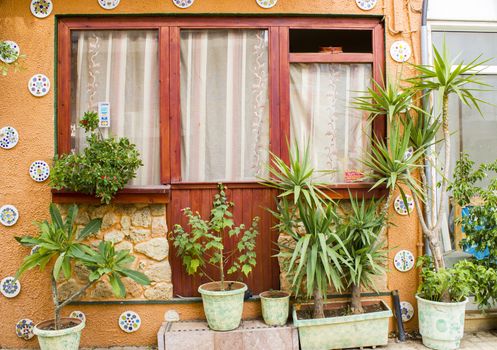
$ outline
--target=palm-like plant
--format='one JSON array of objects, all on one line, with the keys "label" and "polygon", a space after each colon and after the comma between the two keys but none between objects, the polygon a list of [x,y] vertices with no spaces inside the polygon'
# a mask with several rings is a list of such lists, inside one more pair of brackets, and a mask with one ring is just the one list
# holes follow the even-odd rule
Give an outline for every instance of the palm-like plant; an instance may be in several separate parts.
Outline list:
[{"label": "palm-like plant", "polygon": [[[30,255],[26,256],[16,274],[16,278],[20,278],[26,271],[38,267],[42,272],[48,264],[53,263],[51,274],[52,295],[55,317],[54,322],[55,329],[60,329],[61,321],[60,315],[62,308],[77,298],[104,276],[108,276],[115,296],[124,297],[125,289],[120,277],[128,277],[145,286],[150,283],[148,277],[141,273],[127,268],[134,259],[127,250],[116,252],[111,242],[101,242],[96,252],[83,242],[85,238],[99,231],[101,226],[101,219],[92,219],[79,233],[74,222],[78,212],[78,207],[74,205],[70,207],[66,219],[62,220],[62,215],[55,204],[50,204],[50,210],[51,222],[45,221],[36,223],[39,229],[39,236],[30,236],[16,237],[17,241],[26,247],[37,247]],[[61,272],[67,280],[72,276],[72,265],[78,261],[84,264],[90,271],[89,279],[85,286],[64,300],[59,300],[58,285],[58,280]]]},{"label": "palm-like plant", "polygon": [[308,146],[301,155],[296,146],[290,156],[289,166],[280,158],[273,155],[270,173],[274,176],[265,180],[264,184],[277,189],[282,192],[279,196],[278,210],[272,213],[279,222],[277,226],[280,232],[289,235],[293,240],[295,244],[285,245],[281,244],[278,256],[290,261],[287,272],[293,276],[291,284],[297,296],[304,286],[307,299],[314,299],[313,318],[324,318],[324,299],[331,284],[339,292],[343,287],[344,265],[348,264],[349,259],[342,239],[335,230],[337,219],[336,206],[312,179],[314,172],[310,164],[309,151]]},{"label": "palm-like plant", "polygon": [[363,199],[359,200],[350,195],[351,211],[345,214],[339,225],[340,236],[346,237],[345,245],[350,256],[350,264],[346,265],[347,269],[346,277],[352,290],[351,307],[352,313],[359,314],[364,312],[361,301],[361,288],[376,289],[373,278],[377,276],[385,273],[385,265],[387,257],[386,251],[383,248],[383,242],[380,237],[383,227],[386,226],[386,219],[385,214],[378,212],[378,202],[373,200],[368,203]]},{"label": "palm-like plant", "polygon": [[[376,150],[366,162],[375,172],[373,176],[377,185],[386,184],[391,190],[396,188],[400,189],[405,202],[402,186],[408,187],[413,194],[416,209],[424,235],[427,239],[433,256],[434,267],[437,271],[445,266],[440,247],[440,237],[441,225],[445,216],[448,199],[447,190],[449,183],[451,153],[449,122],[449,97],[453,95],[466,105],[480,110],[479,106],[483,101],[474,96],[474,91],[481,91],[481,87],[486,85],[475,77],[481,66],[487,62],[479,57],[467,64],[461,63],[449,59],[447,49],[444,44],[442,54],[434,47],[434,60],[432,65],[415,65],[414,68],[420,73],[414,78],[405,81],[410,84],[408,90],[411,96],[425,96],[436,95],[441,101],[441,116],[434,115],[432,110],[420,111],[415,105],[408,114],[399,112],[396,102],[391,100],[384,89],[367,92],[372,106],[367,105],[367,98],[363,96],[357,105],[361,109],[371,113],[372,118],[381,115],[389,115],[390,141],[388,147],[382,142],[376,142]],[[438,202],[436,190],[422,170],[420,174],[421,182],[414,181],[411,174],[427,164],[437,165],[432,145],[437,142],[436,137],[439,128],[443,135],[442,141],[445,150],[443,170],[439,170],[441,177],[439,188],[440,198]],[[401,150],[405,149],[407,144],[414,148],[414,155],[407,160],[402,161],[399,157]],[[420,203],[425,202],[428,207],[424,214]],[[402,123],[405,128],[403,135],[397,128]],[[418,111],[416,123],[409,119],[416,117],[412,111]],[[380,111],[378,100],[388,102],[381,105]]]}]

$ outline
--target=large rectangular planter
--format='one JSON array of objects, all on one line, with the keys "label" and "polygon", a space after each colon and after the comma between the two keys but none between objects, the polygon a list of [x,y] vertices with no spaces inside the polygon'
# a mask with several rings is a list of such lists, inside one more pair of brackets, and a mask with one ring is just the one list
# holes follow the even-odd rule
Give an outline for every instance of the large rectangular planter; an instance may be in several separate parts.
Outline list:
[{"label": "large rectangular planter", "polygon": [[[317,350],[340,349],[387,345],[388,341],[389,319],[392,315],[390,308],[382,301],[365,301],[362,305],[369,305],[380,302],[383,310],[375,312],[356,315],[343,316],[320,319],[298,319],[296,308],[305,307],[313,304],[305,304],[295,305],[293,311],[293,320],[294,324],[298,329],[299,337],[302,350]],[[325,309],[337,307],[348,304],[344,302],[332,302],[325,304]]]}]

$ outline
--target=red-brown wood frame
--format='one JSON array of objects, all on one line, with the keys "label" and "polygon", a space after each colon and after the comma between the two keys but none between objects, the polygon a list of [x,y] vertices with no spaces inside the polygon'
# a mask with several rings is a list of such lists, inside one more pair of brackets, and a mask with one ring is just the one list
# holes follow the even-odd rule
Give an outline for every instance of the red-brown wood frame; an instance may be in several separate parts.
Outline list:
[{"label": "red-brown wood frame", "polygon": [[[118,30],[151,29],[158,31],[159,48],[160,114],[160,132],[161,186],[151,186],[145,189],[126,189],[120,192],[115,201],[119,203],[167,203],[167,222],[170,227],[177,223],[186,224],[180,209],[188,205],[208,216],[212,196],[216,191],[216,183],[182,183],[181,174],[180,46],[180,29],[242,28],[267,30],[269,34],[269,72],[270,150],[287,161],[289,157],[287,144],[290,133],[290,93],[289,68],[291,62],[356,63],[371,63],[373,67],[373,77],[378,83],[383,83],[384,61],[384,30],[380,19],[373,18],[293,17],[153,17],[61,17],[58,23],[58,83],[57,120],[58,154],[70,152],[71,94],[71,30]],[[235,214],[240,223],[249,224],[253,215],[261,216],[257,248],[257,265],[253,273],[246,281],[254,292],[279,287],[279,271],[277,259],[271,257],[276,247],[273,243],[277,240],[277,232],[271,229],[276,222],[264,207],[274,208],[275,191],[255,182],[227,183],[229,193],[236,205]],[[289,30],[294,28],[325,29],[367,30],[372,31],[373,53],[348,53],[334,54],[312,53],[289,53]],[[196,295],[197,286],[203,279],[187,276],[183,271],[180,259],[175,256],[175,248],[171,246],[170,258],[175,295],[189,296]],[[331,184],[329,196],[340,199],[359,194],[369,197],[383,194],[382,190],[369,191],[372,185],[368,183]],[[53,191],[53,200],[62,203],[80,202],[96,204],[94,198],[63,191]],[[376,119],[373,128],[375,133],[383,137],[386,133],[384,119]],[[234,246],[233,238],[226,242],[228,248]]]}]

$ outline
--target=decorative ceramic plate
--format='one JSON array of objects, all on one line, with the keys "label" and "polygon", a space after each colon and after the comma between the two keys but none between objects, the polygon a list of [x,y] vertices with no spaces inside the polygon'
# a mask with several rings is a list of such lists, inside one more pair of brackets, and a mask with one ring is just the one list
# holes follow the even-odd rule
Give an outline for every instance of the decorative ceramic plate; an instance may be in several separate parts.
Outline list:
[{"label": "decorative ceramic plate", "polygon": [[399,41],[395,41],[392,45],[390,49],[390,54],[393,59],[397,62],[401,62],[399,63],[406,62],[411,57],[412,51],[410,45],[405,41],[401,40]]},{"label": "decorative ceramic plate", "polygon": [[12,51],[12,54],[16,57],[9,58],[5,58],[7,57],[0,56],[0,60],[5,63],[10,64],[16,61],[20,53],[20,49],[19,45],[15,42],[13,41],[7,40],[3,42],[9,45]]},{"label": "decorative ceramic plate", "polygon": [[404,161],[406,161],[413,156],[414,152],[414,151],[413,147],[409,147],[406,151],[404,155]]},{"label": "decorative ceramic plate", "polygon": [[98,0],[99,5],[103,8],[107,10],[111,10],[115,8],[119,5],[120,1],[121,0]]},{"label": "decorative ceramic plate", "polygon": [[411,195],[406,194],[405,196],[406,198],[408,207],[406,209],[406,207],[401,195],[397,196],[394,202],[394,208],[396,212],[400,215],[405,216],[409,214],[414,210],[414,206],[415,206],[414,200]]},{"label": "decorative ceramic plate", "polygon": [[406,301],[402,301],[404,302],[400,302],[401,313],[402,319],[403,322],[407,322],[411,320],[413,318],[414,314],[414,309],[411,303],[410,303]]},{"label": "decorative ceramic plate", "polygon": [[173,4],[180,8],[187,8],[193,5],[193,4],[195,0],[173,0]]},{"label": "decorative ceramic plate", "polygon": [[180,321],[180,316],[178,312],[174,310],[169,310],[165,313],[164,318],[164,320],[167,322],[175,322]]},{"label": "decorative ceramic plate", "polygon": [[0,281],[0,291],[5,297],[9,298],[13,298],[17,296],[20,293],[21,287],[20,281],[14,278],[16,277],[9,276],[7,277],[6,277]]},{"label": "decorative ceramic plate", "polygon": [[402,250],[398,252],[397,252],[394,258],[394,264],[396,269],[401,272],[406,272],[410,270],[414,267],[415,261],[414,255],[409,251],[407,250]]},{"label": "decorative ceramic plate", "polygon": [[119,320],[119,326],[123,331],[127,333],[131,333],[136,331],[140,328],[141,324],[141,320],[138,314],[132,311],[125,311],[120,315]]},{"label": "decorative ceramic plate", "polygon": [[0,148],[6,149],[10,149],[16,146],[19,140],[19,135],[17,131],[14,127],[8,126],[6,126],[1,129],[0,130]]},{"label": "decorative ceramic plate", "polygon": [[41,248],[40,245],[37,245],[33,246],[30,252],[30,255],[33,255],[34,254]]},{"label": "decorative ceramic plate", "polygon": [[76,318],[84,322],[86,321],[86,317],[84,313],[80,311],[72,311],[70,315],[68,316],[71,318]]},{"label": "decorative ceramic plate", "polygon": [[32,95],[39,97],[45,96],[50,90],[50,81],[47,76],[46,76],[42,74],[36,74],[30,79],[28,84],[28,88]]},{"label": "decorative ceramic plate", "polygon": [[256,0],[257,4],[261,7],[267,9],[271,8],[275,6],[278,0]]},{"label": "decorative ceramic plate", "polygon": [[35,17],[40,18],[44,18],[48,17],[51,13],[53,9],[53,5],[51,0],[32,0],[30,6],[31,12]]},{"label": "decorative ceramic plate", "polygon": [[50,174],[50,168],[48,164],[44,161],[40,160],[36,161],[34,161],[31,165],[29,169],[29,173],[32,179],[37,182],[42,182],[48,179],[48,178]]},{"label": "decorative ceramic plate", "polygon": [[0,223],[4,225],[5,226],[12,226],[17,222],[19,218],[19,214],[17,208],[11,205],[3,205],[5,206],[0,207]]},{"label": "decorative ceramic plate", "polygon": [[356,0],[356,3],[359,8],[367,11],[372,9],[376,6],[377,2],[377,0]]},{"label": "decorative ceramic plate", "polygon": [[24,339],[25,340],[30,340],[34,335],[33,331],[34,327],[34,323],[32,320],[28,319],[22,319],[17,322],[16,327],[16,332],[17,336]]}]

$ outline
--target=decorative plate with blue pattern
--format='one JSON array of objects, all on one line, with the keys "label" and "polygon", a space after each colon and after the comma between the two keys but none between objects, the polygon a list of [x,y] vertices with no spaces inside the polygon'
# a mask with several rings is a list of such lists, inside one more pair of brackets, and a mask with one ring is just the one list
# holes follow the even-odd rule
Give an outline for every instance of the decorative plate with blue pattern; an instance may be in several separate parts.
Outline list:
[{"label": "decorative plate with blue pattern", "polygon": [[377,0],[356,0],[356,3],[357,5],[360,9],[368,11],[373,9],[376,5],[377,4]]},{"label": "decorative plate with blue pattern", "polygon": [[405,41],[403,40],[398,40],[400,41],[395,41],[392,45],[390,49],[390,54],[392,58],[393,59],[397,62],[402,63],[408,61],[411,56],[412,52],[410,45]]},{"label": "decorative plate with blue pattern", "polygon": [[7,149],[11,149],[16,146],[19,140],[19,135],[17,130],[13,127],[9,126],[6,126],[1,129],[0,130],[0,148]]},{"label": "decorative plate with blue pattern", "polygon": [[30,9],[32,14],[36,17],[41,19],[44,18],[48,17],[51,13],[53,9],[53,5],[51,0],[32,0],[31,2]]},{"label": "decorative plate with blue pattern", "polygon": [[402,320],[403,322],[407,322],[411,320],[413,318],[414,314],[414,309],[411,303],[410,303],[406,301],[401,301],[400,304]]},{"label": "decorative plate with blue pattern", "polygon": [[5,205],[1,207],[0,208],[0,223],[5,226],[12,226],[16,224],[19,218],[19,213],[16,207],[12,205]]},{"label": "decorative plate with blue pattern", "polygon": [[18,337],[23,339],[25,340],[29,340],[33,338],[34,336],[33,330],[35,325],[34,326],[34,322],[30,319],[22,319],[17,322],[16,327],[16,333]]},{"label": "decorative plate with blue pattern", "polygon": [[127,333],[131,333],[136,331],[140,328],[141,324],[141,320],[139,316],[136,312],[130,311],[124,311],[119,317],[119,326],[123,331]]},{"label": "decorative plate with blue pattern", "polygon": [[86,320],[86,317],[84,313],[81,311],[72,311],[70,315],[68,316],[71,318],[75,318],[81,320],[83,322],[87,321]]},{"label": "decorative plate with blue pattern", "polygon": [[111,10],[115,8],[119,5],[120,1],[121,0],[98,0],[99,5],[103,8],[107,10]]},{"label": "decorative plate with blue pattern", "polygon": [[8,298],[13,298],[17,296],[20,292],[21,288],[21,285],[19,281],[15,277],[9,276],[7,277],[6,277],[0,281],[0,290],[1,294]]},{"label": "decorative plate with blue pattern", "polygon": [[401,195],[397,196],[395,200],[394,201],[394,208],[396,212],[400,215],[405,216],[409,214],[414,210],[414,206],[415,206],[414,200],[411,195],[407,194],[405,196],[407,203],[407,208],[403,200]]},{"label": "decorative plate with blue pattern", "polygon": [[0,56],[0,60],[5,63],[10,64],[16,61],[19,56],[20,52],[20,48],[18,44],[13,41],[7,40],[3,42],[9,45],[11,50],[12,51],[8,53],[8,56],[12,56],[13,57],[8,57]]},{"label": "decorative plate with blue pattern", "polygon": [[48,179],[48,178],[50,174],[50,168],[48,164],[44,161],[40,160],[33,162],[30,167],[29,170],[30,177],[35,181],[38,182],[42,182]]},{"label": "decorative plate with blue pattern", "polygon": [[278,0],[256,0],[257,4],[261,7],[267,9],[274,7],[277,3]]},{"label": "decorative plate with blue pattern", "polygon": [[47,95],[50,90],[50,88],[51,84],[49,79],[46,75],[42,74],[36,74],[29,80],[28,84],[28,88],[31,94],[37,97],[41,97]]},{"label": "decorative plate with blue pattern", "polygon": [[173,0],[173,4],[179,8],[180,8],[184,9],[189,7],[192,6],[195,0]]},{"label": "decorative plate with blue pattern", "polygon": [[401,272],[405,272],[409,271],[414,267],[415,261],[414,255],[408,250],[402,250],[398,252],[397,252],[394,258],[394,265],[397,270]]}]

